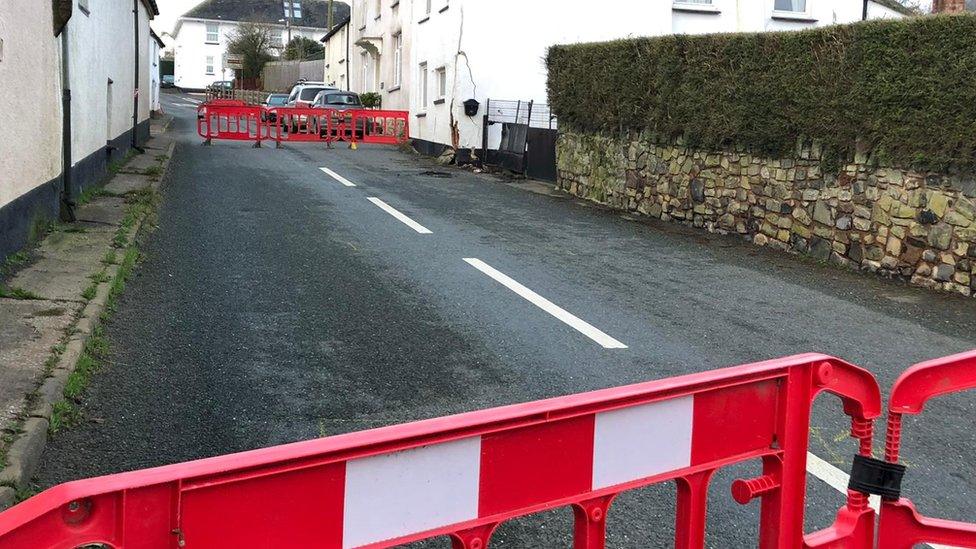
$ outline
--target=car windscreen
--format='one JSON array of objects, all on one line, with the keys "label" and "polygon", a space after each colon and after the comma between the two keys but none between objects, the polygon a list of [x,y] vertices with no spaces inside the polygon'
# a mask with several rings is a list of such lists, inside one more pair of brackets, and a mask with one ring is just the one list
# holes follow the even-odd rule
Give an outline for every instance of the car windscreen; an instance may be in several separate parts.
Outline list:
[{"label": "car windscreen", "polygon": [[285,105],[288,101],[288,96],[282,95],[274,95],[268,97],[267,103],[268,105],[279,106]]},{"label": "car windscreen", "polygon": [[301,91],[299,100],[309,102],[313,101],[318,93],[329,88],[317,87],[306,87]]},{"label": "car windscreen", "polygon": [[327,105],[345,105],[360,106],[361,104],[358,96],[354,94],[329,94],[324,97],[323,103]]}]

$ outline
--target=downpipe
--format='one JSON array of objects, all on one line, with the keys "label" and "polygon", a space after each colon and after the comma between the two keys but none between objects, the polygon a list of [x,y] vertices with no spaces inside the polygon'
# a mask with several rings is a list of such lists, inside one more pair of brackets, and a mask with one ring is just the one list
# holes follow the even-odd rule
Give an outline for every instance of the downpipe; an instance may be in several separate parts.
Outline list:
[{"label": "downpipe", "polygon": [[64,222],[72,222],[76,221],[75,209],[76,205],[73,195],[72,185],[73,181],[72,172],[72,162],[71,89],[69,55],[69,41],[67,24],[61,29],[61,47],[62,53],[61,66],[62,88],[62,188],[60,200],[59,217]]}]

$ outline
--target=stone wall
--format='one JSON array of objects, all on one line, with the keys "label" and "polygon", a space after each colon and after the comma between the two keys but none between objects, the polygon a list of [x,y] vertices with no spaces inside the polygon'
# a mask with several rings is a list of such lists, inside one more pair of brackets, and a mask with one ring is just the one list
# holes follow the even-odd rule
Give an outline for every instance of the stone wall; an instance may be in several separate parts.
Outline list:
[{"label": "stone wall", "polygon": [[853,163],[831,171],[825,169],[817,142],[798,143],[795,153],[789,158],[768,158],[740,150],[709,151],[693,149],[680,143],[660,144],[640,136],[620,137],[564,132],[557,146],[558,186],[571,194],[621,209],[669,221],[678,221],[711,231],[742,234],[758,245],[804,254],[842,266],[905,278],[914,284],[972,295],[976,289],[976,178],[875,166],[868,153],[857,154]]}]

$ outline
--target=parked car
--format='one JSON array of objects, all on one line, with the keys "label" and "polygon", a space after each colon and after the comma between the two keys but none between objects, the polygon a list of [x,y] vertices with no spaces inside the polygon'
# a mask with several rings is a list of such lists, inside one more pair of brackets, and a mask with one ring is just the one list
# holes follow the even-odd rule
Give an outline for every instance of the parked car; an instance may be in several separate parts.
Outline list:
[{"label": "parked car", "polygon": [[175,87],[175,75],[162,75],[160,83],[161,88],[171,88]]},{"label": "parked car", "polygon": [[[317,94],[313,102],[313,108],[326,109],[334,111],[332,115],[333,135],[338,135],[338,129],[334,127],[345,118],[348,122],[349,118],[342,114],[342,111],[361,109],[363,108],[362,102],[360,97],[357,93],[334,90],[326,90]],[[365,121],[362,119],[358,119],[356,125],[356,138],[361,139],[364,133]],[[349,137],[349,128],[339,137],[344,139]],[[325,136],[328,129],[324,123],[320,133]]]},{"label": "parked car", "polygon": [[[288,102],[289,96],[288,94],[269,94],[266,99],[262,102],[262,106],[267,109],[286,106]],[[277,118],[277,113],[272,113],[262,112],[262,121],[270,120],[270,121],[275,122]]]},{"label": "parked car", "polygon": [[[311,107],[317,95],[324,91],[340,91],[333,87],[321,82],[299,81],[292,89],[289,97],[287,106],[292,107]],[[297,132],[300,126],[306,123],[305,116],[299,115],[292,119],[283,117],[282,125],[293,132]]]}]

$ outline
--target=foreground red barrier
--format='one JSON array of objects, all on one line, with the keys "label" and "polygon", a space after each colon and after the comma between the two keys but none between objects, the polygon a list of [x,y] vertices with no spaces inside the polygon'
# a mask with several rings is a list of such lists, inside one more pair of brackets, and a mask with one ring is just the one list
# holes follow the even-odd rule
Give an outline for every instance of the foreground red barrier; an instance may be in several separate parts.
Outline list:
[{"label": "foreground red barrier", "polygon": [[739,502],[761,499],[760,547],[870,547],[874,536],[874,515],[863,494],[851,492],[834,528],[803,538],[803,524],[808,428],[812,400],[823,390],[840,396],[863,455],[870,453],[872,420],[880,414],[880,392],[870,373],[831,357],[809,354],[675,378],[452,416],[158,468],[69,483],[50,489],[0,515],[0,548],[71,548],[97,543],[117,548],[346,547],[384,547],[449,534],[456,549],[484,549],[499,522],[559,506],[572,506],[576,519],[574,534],[576,549],[604,548],[606,517],[617,494],[645,485],[672,480],[677,483],[676,548],[703,547],[708,486],[716,469],[756,458],[763,463],[762,477],[737,481],[732,492]]},{"label": "foreground red barrier", "polygon": [[[902,415],[919,415],[928,401],[935,397],[976,388],[976,352],[969,352],[915,365],[900,376],[893,387],[889,407],[885,452],[885,461],[891,464],[898,464],[902,435]],[[909,499],[898,497],[898,489],[892,489],[890,497],[882,497],[880,513],[878,546],[887,549],[910,549],[923,542],[947,544],[957,547],[976,547],[976,525],[947,520],[928,518],[919,514]],[[899,466],[893,484],[896,488],[904,468]],[[959,427],[971,427],[973,422],[971,417],[961,423]],[[973,469],[971,461],[965,467],[970,473]],[[967,460],[973,460],[972,456],[964,456]]]}]

